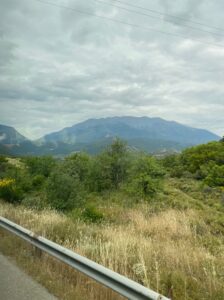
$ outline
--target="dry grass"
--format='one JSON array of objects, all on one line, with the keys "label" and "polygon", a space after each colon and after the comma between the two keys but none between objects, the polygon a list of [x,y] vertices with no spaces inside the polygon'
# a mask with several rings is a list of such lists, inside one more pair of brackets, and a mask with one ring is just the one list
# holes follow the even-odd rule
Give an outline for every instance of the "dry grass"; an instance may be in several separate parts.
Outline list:
[{"label": "dry grass", "polygon": [[12,165],[20,169],[25,167],[24,163],[18,158],[7,157],[7,162]]},{"label": "dry grass", "polygon": [[[19,207],[12,206],[0,203],[0,214],[16,222],[40,235],[44,236],[115,271],[120,273],[166,295],[172,291],[173,299],[183,299],[187,300],[194,299],[223,299],[224,293],[224,248],[222,238],[212,234],[209,227],[203,220],[199,212],[193,210],[179,211],[171,209],[157,214],[151,214],[145,204],[135,209],[127,209],[119,213],[119,219],[116,223],[108,224],[86,224],[79,220],[73,221],[67,217],[51,211],[37,212]],[[47,287],[61,299],[79,299],[79,294],[81,299],[103,299],[108,300],[121,298],[97,285],[69,268],[43,254],[41,268],[38,267],[40,258],[31,257],[29,263],[25,263],[30,249],[17,240],[13,242],[5,232],[2,236],[3,241],[0,246],[0,250],[14,255],[13,246],[15,242],[26,255],[22,260],[17,258],[32,273],[43,283],[46,279],[46,272],[51,279],[46,282]],[[211,251],[214,245],[216,251]]]}]

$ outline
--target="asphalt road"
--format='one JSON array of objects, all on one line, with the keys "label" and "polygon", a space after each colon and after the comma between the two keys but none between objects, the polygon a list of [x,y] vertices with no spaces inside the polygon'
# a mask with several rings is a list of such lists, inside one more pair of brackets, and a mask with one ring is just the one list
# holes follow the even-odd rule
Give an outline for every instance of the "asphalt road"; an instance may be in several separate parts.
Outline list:
[{"label": "asphalt road", "polygon": [[7,259],[7,258],[0,254],[0,300],[56,300],[58,299],[48,293],[48,291],[43,287],[22,271],[16,266]]}]

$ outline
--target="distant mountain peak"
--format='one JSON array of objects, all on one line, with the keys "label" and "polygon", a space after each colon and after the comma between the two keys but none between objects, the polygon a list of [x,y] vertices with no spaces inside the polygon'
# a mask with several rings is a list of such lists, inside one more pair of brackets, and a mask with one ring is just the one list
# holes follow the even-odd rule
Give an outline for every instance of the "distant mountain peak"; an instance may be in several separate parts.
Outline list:
[{"label": "distant mountain peak", "polygon": [[[37,155],[41,154],[64,155],[83,150],[92,153],[97,153],[110,143],[116,137],[126,140],[129,146],[133,149],[143,150],[150,153],[154,153],[164,151],[179,151],[190,146],[209,142],[215,140],[220,140],[220,137],[204,129],[198,129],[181,124],[174,121],[169,121],[156,117],[151,117],[115,116],[96,119],[89,119],[82,122],[44,136],[39,140],[32,142],[28,140],[16,131],[13,127],[0,125],[0,152],[3,146],[15,146],[10,148],[11,153],[22,155],[32,154]],[[3,152],[6,151],[4,147]]]},{"label": "distant mountain peak", "polygon": [[61,130],[47,135],[42,138],[42,141],[55,144],[60,143],[71,144],[91,144],[109,137],[112,138],[116,136],[126,140],[127,142],[139,139],[147,141],[159,140],[165,142],[170,142],[174,144],[178,144],[183,147],[204,143],[213,140],[219,140],[218,136],[206,130],[193,128],[185,125],[180,124],[174,121],[167,121],[161,118],[155,117],[150,118],[145,116],[141,117],[125,116],[116,116],[114,117],[109,117],[94,119],[92,118]]}]

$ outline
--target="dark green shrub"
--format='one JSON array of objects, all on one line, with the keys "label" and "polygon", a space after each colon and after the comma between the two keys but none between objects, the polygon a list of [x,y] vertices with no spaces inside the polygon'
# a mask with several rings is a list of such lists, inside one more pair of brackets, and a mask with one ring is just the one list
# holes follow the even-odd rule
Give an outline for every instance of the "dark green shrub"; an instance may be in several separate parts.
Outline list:
[{"label": "dark green shrub", "polygon": [[85,194],[82,185],[77,177],[72,177],[65,173],[60,169],[53,171],[49,178],[46,185],[47,201],[50,206],[55,209],[60,210],[70,210],[75,207],[79,207],[83,205],[85,197]]},{"label": "dark green shrub", "polygon": [[76,153],[66,158],[63,164],[63,167],[70,176],[74,176],[79,178],[78,179],[82,182],[87,182],[89,176],[91,164],[91,159],[89,155],[85,153]]},{"label": "dark green shrub", "polygon": [[173,167],[170,171],[170,176],[173,177],[179,178],[182,177],[185,171],[184,167],[180,165],[177,165]]},{"label": "dark green shrub", "polygon": [[208,174],[204,181],[206,184],[212,187],[219,186],[224,186],[224,165],[222,166],[214,165],[210,170],[208,173]]},{"label": "dark green shrub", "polygon": [[0,178],[6,177],[5,176],[5,172],[6,172],[9,167],[10,169],[10,165],[7,160],[5,156],[1,155],[0,158]]},{"label": "dark green shrub", "polygon": [[132,182],[133,187],[135,191],[135,194],[143,197],[146,196],[152,196],[156,194],[157,191],[161,189],[161,185],[159,180],[153,178],[149,175],[145,174],[140,174],[138,178],[137,176]]},{"label": "dark green shrub", "polygon": [[7,163],[7,159],[4,155],[0,155],[0,164],[5,163]]},{"label": "dark green shrub", "polygon": [[45,180],[45,177],[42,175],[35,175],[32,180],[32,185],[37,188],[41,187],[43,184]]},{"label": "dark green shrub", "polygon": [[92,181],[92,186],[96,191],[100,191],[112,189],[118,189],[121,184],[124,183],[127,178],[129,165],[130,165],[130,158],[126,143],[119,139],[116,139],[108,148],[96,157],[92,171],[91,175]]},{"label": "dark green shrub", "polygon": [[93,205],[88,205],[84,210],[82,213],[82,218],[86,221],[94,223],[99,223],[103,221],[104,217],[104,215]]},{"label": "dark green shrub", "polygon": [[23,159],[28,168],[29,171],[31,175],[42,175],[46,177],[48,177],[55,166],[56,165],[56,161],[53,157],[49,156],[44,156],[40,157],[28,157]]},{"label": "dark green shrub", "polygon": [[166,173],[163,168],[156,160],[156,159],[148,155],[141,155],[135,162],[132,167],[129,174],[129,182],[127,188],[128,191],[137,196],[145,197],[154,195],[161,189],[162,185],[162,179]]},{"label": "dark green shrub", "polygon": [[220,166],[224,164],[224,143],[222,142],[211,142],[209,143],[204,145],[200,145],[195,147],[189,148],[183,151],[181,155],[181,162],[184,167],[189,171],[192,173],[194,173],[204,167],[206,168],[207,167],[211,164]]}]

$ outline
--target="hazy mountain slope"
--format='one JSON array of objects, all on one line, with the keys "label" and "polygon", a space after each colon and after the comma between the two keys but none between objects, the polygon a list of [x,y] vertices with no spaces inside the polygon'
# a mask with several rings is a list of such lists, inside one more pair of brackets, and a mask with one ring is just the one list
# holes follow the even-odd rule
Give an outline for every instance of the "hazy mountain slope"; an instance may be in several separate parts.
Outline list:
[{"label": "hazy mountain slope", "polygon": [[[143,117],[139,118],[127,117],[122,117],[122,122],[128,125],[133,128],[143,131],[146,133],[150,134],[151,138],[154,138],[163,140],[174,141],[179,143],[190,144],[196,144],[207,143],[208,141],[215,140],[221,138],[213,133],[212,133],[207,130],[202,129],[198,129],[181,124],[174,121],[169,121],[159,118],[153,118]],[[114,118],[114,121],[118,120],[120,118]]]},{"label": "hazy mountain slope", "polygon": [[151,118],[143,117],[139,118],[135,117],[112,117],[114,118],[90,119],[86,121],[45,136],[39,141],[43,144],[49,142],[56,144],[60,142],[69,144],[84,143],[88,144],[101,139],[112,138],[117,136],[126,140],[140,139],[153,141],[154,140],[167,141],[177,143],[184,146],[188,145],[192,145],[209,142],[210,141],[219,139],[218,136],[206,130],[193,128],[174,122],[168,121],[158,118]]},{"label": "hazy mountain slope", "polygon": [[0,125],[0,144],[3,145],[16,145],[20,144],[28,139],[22,135],[12,127],[4,125]]},{"label": "hazy mountain slope", "polygon": [[43,147],[38,147],[31,141],[19,133],[15,128],[8,126],[4,125],[0,125],[0,154],[7,155],[19,156],[28,155],[35,155],[44,154]]},{"label": "hazy mountain slope", "polygon": [[18,156],[29,155],[50,155],[62,156],[67,155],[73,152],[81,151],[85,151],[92,154],[98,153],[109,144],[110,144],[115,137],[119,137],[127,141],[128,145],[135,150],[142,150],[150,153],[172,151],[179,151],[189,146],[208,142],[214,140],[221,139],[218,136],[206,130],[193,128],[174,122],[164,120],[159,118],[137,117],[111,117],[113,118],[91,119],[75,125],[47,135],[36,141],[30,141],[20,134],[12,127],[0,125],[0,153],[5,154]]}]

